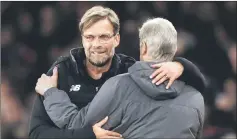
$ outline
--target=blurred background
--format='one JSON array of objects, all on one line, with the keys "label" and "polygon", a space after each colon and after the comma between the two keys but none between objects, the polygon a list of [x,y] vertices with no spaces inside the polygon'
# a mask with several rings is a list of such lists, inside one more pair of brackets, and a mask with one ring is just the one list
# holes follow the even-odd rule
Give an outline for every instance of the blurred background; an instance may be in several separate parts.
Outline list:
[{"label": "blurred background", "polygon": [[67,54],[71,48],[77,47],[81,45],[81,38],[78,26],[80,20],[85,11],[95,5],[102,5],[110,7],[118,14],[121,24],[121,41],[120,46],[116,49],[117,53],[123,53],[132,56],[139,61],[139,46],[138,29],[146,19],[159,16],[166,18],[172,22],[178,31],[178,49],[177,56],[182,56],[195,63],[206,77],[208,84],[208,88],[203,93],[206,105],[206,116],[203,136],[207,139],[230,138],[236,138],[236,2],[160,2],[67,2],[60,1],[56,2],[45,2],[1,2],[1,133],[2,139],[26,138],[30,119],[31,110],[33,105],[35,94],[34,89],[38,78],[49,69],[52,63],[61,55]]}]

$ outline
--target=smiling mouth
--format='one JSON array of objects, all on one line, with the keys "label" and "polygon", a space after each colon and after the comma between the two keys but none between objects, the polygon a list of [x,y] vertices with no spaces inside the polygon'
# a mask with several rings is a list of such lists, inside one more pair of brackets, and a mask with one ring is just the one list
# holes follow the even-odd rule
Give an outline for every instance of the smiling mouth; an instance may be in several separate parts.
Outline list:
[{"label": "smiling mouth", "polygon": [[97,52],[92,52],[92,54],[101,54],[105,53],[105,51],[101,52],[103,51],[99,52],[101,51]]}]

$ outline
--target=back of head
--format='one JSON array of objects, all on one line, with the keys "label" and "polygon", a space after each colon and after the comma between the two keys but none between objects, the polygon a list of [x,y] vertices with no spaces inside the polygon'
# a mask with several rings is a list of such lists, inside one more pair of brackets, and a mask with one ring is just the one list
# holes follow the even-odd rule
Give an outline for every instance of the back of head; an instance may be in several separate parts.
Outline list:
[{"label": "back of head", "polygon": [[114,33],[117,34],[119,33],[120,27],[119,19],[117,15],[112,9],[103,7],[101,6],[95,6],[90,9],[86,11],[86,12],[81,19],[79,26],[79,29],[82,34],[84,32],[82,31],[88,28],[98,21],[106,18],[110,21],[114,29]]},{"label": "back of head", "polygon": [[153,18],[155,19],[150,19],[145,22],[142,26],[139,31],[140,44],[145,43],[146,43],[148,51],[148,55],[152,58],[153,61],[171,61],[173,58],[177,50],[177,34],[176,30],[171,22],[165,19],[161,18]]}]

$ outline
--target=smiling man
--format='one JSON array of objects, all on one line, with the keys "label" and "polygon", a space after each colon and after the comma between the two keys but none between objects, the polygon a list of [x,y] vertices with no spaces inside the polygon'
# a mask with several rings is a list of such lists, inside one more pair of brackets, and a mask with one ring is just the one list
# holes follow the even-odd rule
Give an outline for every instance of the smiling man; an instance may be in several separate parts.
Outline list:
[{"label": "smiling man", "polygon": [[[87,23],[83,25],[83,20],[81,21],[80,28],[82,30],[83,44],[84,49],[86,57],[87,57],[86,61],[86,65],[87,71],[92,78],[95,79],[100,79],[102,75],[101,73],[107,71],[108,71],[111,66],[112,62],[112,59],[115,53],[115,47],[119,46],[120,37],[118,33],[118,31],[119,27],[115,25],[115,27],[114,28],[110,21],[106,16],[98,21],[95,21],[99,19],[93,18]],[[119,22],[115,20],[114,23]],[[111,20],[114,20],[114,19],[111,18]]]}]

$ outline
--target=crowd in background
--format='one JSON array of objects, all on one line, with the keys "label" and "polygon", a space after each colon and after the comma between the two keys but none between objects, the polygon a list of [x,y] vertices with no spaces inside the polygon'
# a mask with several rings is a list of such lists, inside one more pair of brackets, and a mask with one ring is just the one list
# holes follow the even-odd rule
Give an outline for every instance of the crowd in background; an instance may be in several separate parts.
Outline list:
[{"label": "crowd in background", "polygon": [[206,106],[206,116],[203,137],[207,139],[228,138],[236,136],[236,2],[161,2],[106,2],[66,2],[61,1],[55,2],[45,2],[1,2],[1,134],[3,139],[18,138],[22,138],[27,137],[27,132],[29,124],[32,107],[34,102],[34,98],[36,94],[34,89],[37,81],[41,74],[47,72],[51,65],[59,56],[67,54],[70,49],[81,46],[81,35],[78,28],[78,24],[85,11],[95,5],[102,5],[107,6],[114,10],[120,18],[121,28],[120,32],[121,38],[120,46],[116,50],[117,53],[123,53],[139,60],[139,43],[138,30],[142,23],[149,18],[156,17],[162,17],[166,18],[172,22],[178,32],[178,49],[177,56],[181,56],[191,61],[198,66],[207,79],[207,89],[202,93],[204,97]]}]

